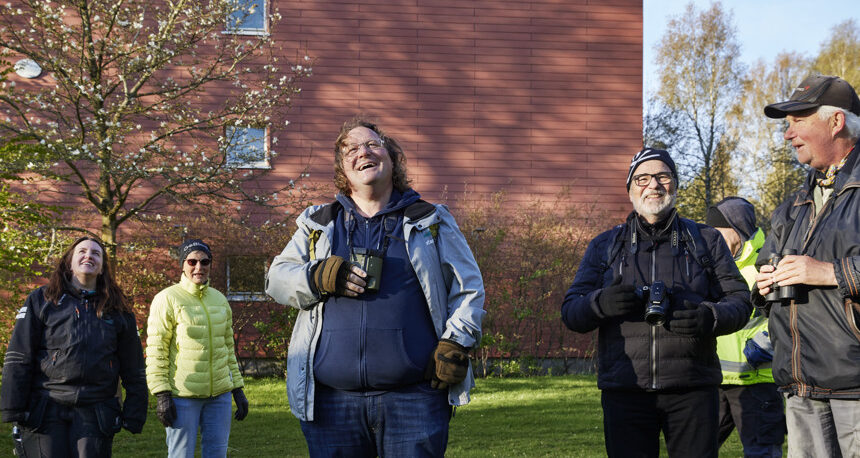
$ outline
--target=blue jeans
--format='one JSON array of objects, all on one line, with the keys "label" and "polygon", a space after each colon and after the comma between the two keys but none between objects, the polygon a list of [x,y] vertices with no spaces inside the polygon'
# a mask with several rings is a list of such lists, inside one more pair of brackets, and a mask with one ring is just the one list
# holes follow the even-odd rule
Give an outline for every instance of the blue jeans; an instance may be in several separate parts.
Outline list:
[{"label": "blue jeans", "polygon": [[202,458],[221,457],[226,457],[231,423],[231,414],[232,404],[230,391],[218,396],[206,398],[193,398],[173,397],[177,415],[172,427],[166,427],[166,440],[169,458],[193,458],[195,450],[198,428],[201,433],[201,454]]},{"label": "blue jeans", "polygon": [[355,392],[339,391],[316,384],[314,422],[300,422],[312,457],[443,457],[447,446],[448,428],[451,412],[447,397],[447,390],[433,390],[427,382],[422,384],[397,391]]}]

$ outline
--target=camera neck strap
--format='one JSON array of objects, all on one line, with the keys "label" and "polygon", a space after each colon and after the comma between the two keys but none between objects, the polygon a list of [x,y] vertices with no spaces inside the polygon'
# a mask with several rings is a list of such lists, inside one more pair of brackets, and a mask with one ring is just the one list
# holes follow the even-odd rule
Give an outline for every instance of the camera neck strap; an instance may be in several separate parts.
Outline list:
[{"label": "camera neck strap", "polygon": [[[382,217],[382,230],[379,239],[377,240],[375,248],[378,252],[380,257],[384,256],[390,243],[390,239],[394,237],[393,234],[397,227],[400,217],[394,214],[389,214]],[[351,210],[344,213],[344,221],[347,231],[347,245],[351,254],[355,249],[353,242],[353,235],[357,227],[357,219]]]}]

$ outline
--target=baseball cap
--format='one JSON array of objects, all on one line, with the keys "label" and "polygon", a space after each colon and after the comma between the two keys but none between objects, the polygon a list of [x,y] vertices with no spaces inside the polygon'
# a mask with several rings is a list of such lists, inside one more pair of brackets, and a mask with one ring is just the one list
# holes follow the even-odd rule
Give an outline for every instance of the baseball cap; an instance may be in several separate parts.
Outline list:
[{"label": "baseball cap", "polygon": [[860,100],[852,85],[837,76],[815,75],[804,79],[791,95],[788,101],[770,104],[764,108],[764,112],[767,117],[776,119],[783,118],[790,113],[817,108],[823,105],[828,105],[842,108],[860,116]]}]

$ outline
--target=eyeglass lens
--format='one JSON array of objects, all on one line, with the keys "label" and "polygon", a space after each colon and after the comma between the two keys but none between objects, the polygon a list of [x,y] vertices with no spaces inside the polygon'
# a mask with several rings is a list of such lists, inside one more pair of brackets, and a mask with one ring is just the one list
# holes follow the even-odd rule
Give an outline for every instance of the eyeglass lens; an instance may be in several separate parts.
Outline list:
[{"label": "eyeglass lens", "polygon": [[[198,261],[197,259],[186,259],[187,264],[192,267],[195,267]],[[202,266],[207,266],[211,263],[211,259],[201,259],[199,261]]]},{"label": "eyeglass lens", "polygon": [[663,172],[655,174],[650,174],[646,173],[632,177],[638,186],[647,186],[651,182],[652,178],[656,179],[659,184],[668,184],[671,180],[672,176],[668,173]]}]

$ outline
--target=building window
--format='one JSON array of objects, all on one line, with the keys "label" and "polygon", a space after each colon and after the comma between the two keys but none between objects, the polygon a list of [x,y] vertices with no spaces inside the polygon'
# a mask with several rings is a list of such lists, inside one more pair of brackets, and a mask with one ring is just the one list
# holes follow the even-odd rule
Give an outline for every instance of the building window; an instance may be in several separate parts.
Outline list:
[{"label": "building window", "polygon": [[268,33],[267,26],[267,0],[231,0],[235,6],[234,11],[227,17],[226,33],[231,33],[249,35],[264,35]]},{"label": "building window", "polygon": [[227,299],[231,301],[266,301],[265,288],[265,282],[267,266],[265,256],[227,256]]},{"label": "building window", "polygon": [[270,168],[268,153],[267,128],[260,128],[228,126],[225,130],[227,164],[231,166],[243,168]]}]

